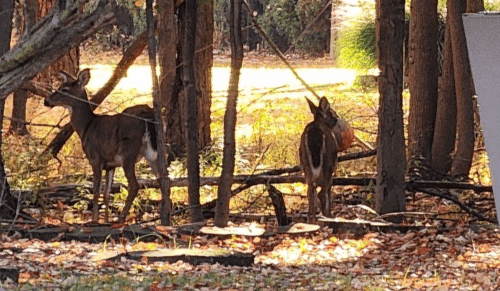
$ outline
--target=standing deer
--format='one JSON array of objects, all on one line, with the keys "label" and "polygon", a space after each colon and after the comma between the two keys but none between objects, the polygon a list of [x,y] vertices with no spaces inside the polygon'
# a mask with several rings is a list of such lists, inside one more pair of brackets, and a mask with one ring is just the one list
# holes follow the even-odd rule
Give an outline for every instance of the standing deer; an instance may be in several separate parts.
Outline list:
[{"label": "standing deer", "polygon": [[83,149],[92,168],[93,174],[93,190],[94,194],[92,220],[97,223],[99,216],[98,202],[100,191],[102,171],[106,170],[106,182],[104,191],[105,213],[105,221],[108,222],[109,208],[109,195],[115,168],[122,167],[128,182],[128,196],[122,212],[119,217],[120,222],[124,221],[138,192],[139,188],[135,172],[135,164],[142,156],[146,159],[154,174],[158,177],[156,132],[154,124],[146,120],[153,120],[153,111],[148,105],[138,105],[125,109],[122,114],[110,115],[98,115],[93,112],[84,87],[88,84],[90,77],[89,69],[84,69],[78,73],[76,78],[65,72],[61,71],[60,76],[62,83],[58,89],[45,99],[44,105],[50,107],[61,106],[71,110],[71,123],[81,140]]},{"label": "standing deer", "polygon": [[304,173],[306,182],[308,186],[308,201],[309,205],[307,222],[314,222],[317,208],[317,187],[321,187],[318,197],[320,201],[323,216],[331,216],[331,198],[332,176],[335,170],[337,162],[337,142],[334,134],[333,129],[337,123],[337,119],[330,107],[328,100],[324,97],[322,97],[317,108],[313,102],[306,98],[311,111],[315,119],[306,126],[302,135],[299,151],[301,169]]}]

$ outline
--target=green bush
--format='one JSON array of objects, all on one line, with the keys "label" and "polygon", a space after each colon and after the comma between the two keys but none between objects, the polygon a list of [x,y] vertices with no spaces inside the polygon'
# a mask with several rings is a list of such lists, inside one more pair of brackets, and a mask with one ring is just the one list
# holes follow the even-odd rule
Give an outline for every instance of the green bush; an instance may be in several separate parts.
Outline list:
[{"label": "green bush", "polygon": [[337,42],[337,62],[340,67],[350,68],[363,70],[372,68],[376,66],[376,43],[375,24],[372,22],[357,22],[343,29],[339,34]]},{"label": "green bush", "polygon": [[[325,4],[323,0],[292,0],[288,1],[278,0],[270,0],[266,2],[264,14],[259,19],[260,24],[280,50],[284,52],[291,44],[295,42],[304,29],[308,26],[320,11]],[[313,29],[309,30],[295,46],[300,52],[315,53],[323,52],[326,50],[329,31],[329,22],[319,21],[315,24]],[[328,12],[322,14],[328,16]]]}]

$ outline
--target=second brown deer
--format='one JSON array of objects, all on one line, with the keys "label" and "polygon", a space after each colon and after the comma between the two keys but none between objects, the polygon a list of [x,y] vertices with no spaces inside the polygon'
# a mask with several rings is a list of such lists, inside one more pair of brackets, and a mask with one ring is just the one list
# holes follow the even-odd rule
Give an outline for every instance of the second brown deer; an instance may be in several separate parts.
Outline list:
[{"label": "second brown deer", "polygon": [[94,197],[93,202],[92,221],[97,222],[99,218],[99,208],[98,203],[100,192],[102,171],[106,170],[106,182],[104,192],[105,214],[105,221],[108,222],[109,208],[109,195],[115,168],[122,167],[128,182],[128,194],[124,208],[119,217],[120,222],[124,221],[137,194],[140,186],[137,180],[135,172],[135,164],[142,156],[146,159],[154,174],[158,177],[156,130],[153,121],[153,111],[148,105],[138,105],[125,109],[122,114],[110,115],[99,115],[94,113],[88,99],[85,87],[88,83],[90,78],[90,69],[84,69],[78,73],[76,78],[68,73],[61,71],[60,76],[62,83],[58,89],[45,99],[44,105],[51,107],[61,106],[71,110],[71,123],[81,140],[83,149],[92,168],[93,174],[93,189]]},{"label": "second brown deer", "polygon": [[328,101],[325,97],[321,97],[318,108],[310,99],[306,98],[311,111],[314,116],[314,120],[307,124],[301,137],[299,152],[301,168],[305,176],[305,180],[308,187],[307,191],[309,207],[307,221],[314,222],[317,209],[317,188],[321,187],[318,197],[320,201],[322,214],[327,217],[331,216],[331,198],[332,176],[336,168],[337,160],[337,142],[334,134],[333,129],[337,123],[337,118],[330,106]]}]

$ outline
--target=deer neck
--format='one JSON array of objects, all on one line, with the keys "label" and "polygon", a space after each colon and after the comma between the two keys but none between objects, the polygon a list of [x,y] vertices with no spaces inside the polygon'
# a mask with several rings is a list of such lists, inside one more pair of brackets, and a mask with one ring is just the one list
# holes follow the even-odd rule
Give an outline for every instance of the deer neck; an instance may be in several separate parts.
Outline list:
[{"label": "deer neck", "polygon": [[96,114],[92,110],[89,103],[85,102],[80,103],[82,104],[78,104],[78,106],[72,107],[71,118],[71,122],[74,129],[82,139],[85,133],[89,126],[95,118]]}]

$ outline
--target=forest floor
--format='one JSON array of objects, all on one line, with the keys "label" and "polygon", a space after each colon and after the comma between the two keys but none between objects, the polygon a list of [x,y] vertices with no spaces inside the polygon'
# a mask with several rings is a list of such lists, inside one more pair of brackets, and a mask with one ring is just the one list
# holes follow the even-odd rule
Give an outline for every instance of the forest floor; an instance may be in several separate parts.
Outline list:
[{"label": "forest floor", "polygon": [[[402,224],[412,226],[408,231],[357,229],[349,230],[333,230],[325,226],[313,234],[299,235],[278,234],[270,237],[255,237],[235,236],[223,239],[205,235],[176,235],[169,240],[159,239],[153,242],[143,242],[109,239],[104,243],[88,243],[54,240],[50,242],[23,238],[18,234],[0,233],[0,267],[18,267],[20,271],[19,285],[0,281],[0,286],[6,290],[496,290],[500,289],[500,235],[498,225],[480,221],[464,213],[454,203],[418,192],[407,194],[407,208],[410,213],[404,216]],[[181,261],[174,263],[139,261],[122,258],[117,261],[95,259],[97,255],[107,251],[126,252],[175,248],[186,246],[197,249],[211,249],[220,248],[254,254],[256,259],[251,267],[224,266],[217,264],[190,265]],[[282,86],[298,86],[295,80],[272,58],[248,57],[242,75],[241,91],[255,92],[256,88],[263,91]],[[355,71],[334,69],[328,59],[305,60],[292,60],[306,80],[318,86],[341,82],[348,85],[354,83]],[[337,194],[333,216],[351,219],[361,218],[379,221],[381,217],[371,214],[365,208],[351,205],[362,194],[364,201],[373,201],[373,192],[363,187],[334,187]],[[117,88],[138,98],[149,94],[151,88],[146,58],[141,58]],[[117,61],[113,55],[100,59],[83,55],[82,67],[93,67],[90,89],[97,88],[110,74]],[[454,191],[453,193],[474,207],[481,207],[483,214],[495,217],[492,193],[477,194],[471,191]],[[219,79],[213,82],[214,97],[223,97],[228,83],[218,72]],[[303,193],[298,194],[299,205],[289,207],[288,211],[305,213],[306,205]],[[234,222],[235,225],[252,225],[270,228],[275,227],[275,220],[257,222]],[[216,57],[214,70],[229,70],[227,56]],[[53,216],[63,218],[69,208],[57,204],[59,213]],[[56,224],[64,220],[52,218],[48,222]],[[246,84],[245,79],[256,78]],[[343,175],[349,171],[342,169]],[[343,100],[347,104],[353,101]]]}]

